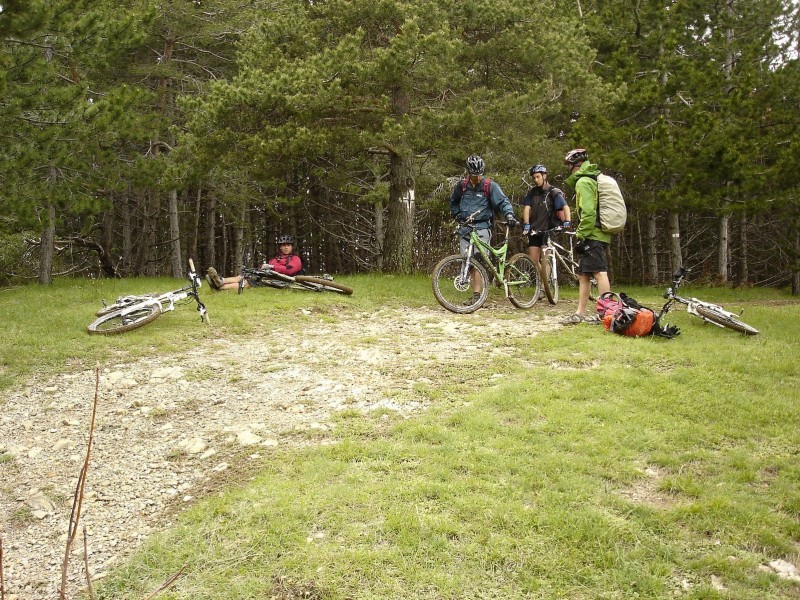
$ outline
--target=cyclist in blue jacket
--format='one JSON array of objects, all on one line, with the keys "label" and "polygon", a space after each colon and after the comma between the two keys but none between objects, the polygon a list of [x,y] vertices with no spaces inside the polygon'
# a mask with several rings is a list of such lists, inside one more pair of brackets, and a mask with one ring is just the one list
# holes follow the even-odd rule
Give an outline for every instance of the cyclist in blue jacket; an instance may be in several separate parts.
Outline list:
[{"label": "cyclist in blue jacket", "polygon": [[[466,159],[466,177],[456,184],[450,196],[450,208],[452,217],[460,223],[464,223],[473,214],[472,222],[480,239],[488,244],[491,240],[491,228],[494,222],[494,213],[498,212],[504,215],[507,222],[513,227],[519,224],[514,215],[512,205],[497,182],[483,177],[485,170],[485,162],[480,156],[474,155]],[[459,231],[460,237],[460,252],[465,253],[469,245],[469,228],[461,227]],[[473,297],[465,303],[474,303],[480,296],[480,283],[473,272],[472,277]]]}]

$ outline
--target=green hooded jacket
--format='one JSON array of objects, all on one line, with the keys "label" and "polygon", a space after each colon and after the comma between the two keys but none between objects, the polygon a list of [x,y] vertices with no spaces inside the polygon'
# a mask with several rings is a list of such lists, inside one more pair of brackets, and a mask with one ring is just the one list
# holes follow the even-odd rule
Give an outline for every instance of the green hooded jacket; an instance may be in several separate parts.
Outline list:
[{"label": "green hooded jacket", "polygon": [[591,177],[581,175],[589,175],[595,177],[601,173],[596,164],[584,161],[579,170],[572,174],[566,179],[566,183],[575,189],[577,214],[580,222],[575,234],[578,240],[589,239],[610,243],[612,235],[603,231],[597,226],[597,214],[598,200],[597,181]]}]

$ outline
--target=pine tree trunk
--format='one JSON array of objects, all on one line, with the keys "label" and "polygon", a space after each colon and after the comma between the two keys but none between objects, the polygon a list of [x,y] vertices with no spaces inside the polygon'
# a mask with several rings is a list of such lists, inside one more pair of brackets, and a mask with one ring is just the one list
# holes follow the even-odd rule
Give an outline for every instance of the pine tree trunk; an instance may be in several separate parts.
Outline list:
[{"label": "pine tree trunk", "polygon": [[233,273],[239,273],[238,268],[243,264],[245,243],[245,231],[248,229],[247,224],[248,209],[249,205],[247,202],[242,202],[239,208],[239,212],[234,233],[234,240]]},{"label": "pine tree trunk", "polygon": [[746,214],[742,214],[740,221],[740,236],[738,280],[739,285],[747,285],[749,282],[748,245],[748,237],[747,233],[748,223],[748,219]]},{"label": "pine tree trunk", "polygon": [[122,224],[122,264],[121,266],[123,274],[130,274],[133,258],[132,249],[133,229],[133,225],[131,221],[131,199],[130,194],[126,192],[122,203],[120,207]]},{"label": "pine tree trunk", "polygon": [[183,261],[181,253],[179,212],[178,207],[178,197],[177,190],[173,189],[169,191],[168,209],[169,213],[170,248],[172,277],[181,278],[184,272]]},{"label": "pine tree trunk", "polygon": [[[376,253],[374,266],[379,272],[383,272],[384,262],[385,232],[384,210],[385,204],[381,199],[377,199],[373,206],[373,223],[375,234]],[[381,182],[381,166],[379,163],[379,157],[375,157],[374,182],[375,188],[378,188]]]},{"label": "pine tree trunk", "polygon": [[[791,291],[792,295],[800,295],[800,266],[798,263],[797,259],[795,259],[791,282],[792,282]],[[800,256],[800,231],[796,231],[794,244],[795,256]]]},{"label": "pine tree trunk", "polygon": [[679,214],[676,212],[670,212],[669,215],[670,252],[672,268],[672,273],[674,273],[681,267],[683,263],[680,236],[680,229]]},{"label": "pine tree trunk", "polygon": [[224,211],[219,211],[220,219],[221,243],[222,244],[220,265],[224,273],[230,273],[230,265],[228,264],[229,258],[229,235],[224,216]]},{"label": "pine tree trunk", "polygon": [[50,204],[47,207],[46,225],[42,231],[41,237],[40,256],[38,274],[38,284],[48,285],[52,283],[52,272],[54,253],[55,227],[55,220],[56,214],[54,205]]},{"label": "pine tree trunk", "polygon": [[[390,148],[389,156],[390,168],[390,186],[388,219],[386,226],[384,253],[384,272],[399,273],[411,273],[413,266],[413,233],[415,206],[415,193],[412,169],[413,159],[409,152]],[[408,113],[410,109],[410,100],[407,91],[399,88],[394,90],[392,101],[393,114],[399,118]]]},{"label": "pine tree trunk", "polygon": [[[646,254],[644,250],[644,237],[642,231],[642,225],[639,213],[636,213],[636,227],[633,234],[636,236],[636,246],[638,253],[639,264],[638,265],[638,280],[643,283],[647,280],[647,270],[645,266],[645,258]],[[632,260],[628,263],[633,264]]]},{"label": "pine tree trunk", "polygon": [[408,273],[412,272],[413,256],[413,229],[415,205],[415,198],[414,181],[411,175],[411,157],[402,157],[393,153],[390,157],[390,193],[388,218],[386,226],[384,253],[384,272],[395,273]]},{"label": "pine tree trunk", "polygon": [[658,252],[657,239],[658,235],[657,226],[657,215],[653,213],[647,216],[647,245],[648,267],[648,275],[650,283],[656,283],[660,281],[660,276],[658,264]]},{"label": "pine tree trunk", "polygon": [[110,207],[102,213],[101,232],[100,244],[104,253],[108,257],[108,261],[112,269],[112,273],[108,273],[107,268],[105,273],[110,276],[118,276],[117,270],[118,266],[113,264],[112,250],[114,241],[114,226],[115,216],[113,199]]},{"label": "pine tree trunk", "polygon": [[202,189],[198,187],[194,206],[193,225],[189,256],[193,258],[197,257],[198,247],[198,243],[200,232],[200,219],[201,211]]},{"label": "pine tree trunk", "polygon": [[730,214],[725,214],[720,217],[718,225],[719,229],[718,234],[718,252],[717,261],[718,265],[717,272],[718,281],[723,284],[728,282],[729,246],[729,230]]},{"label": "pine tree trunk", "polygon": [[157,266],[154,261],[151,261],[152,252],[155,247],[156,241],[156,232],[158,221],[158,208],[157,191],[152,188],[148,188],[144,194],[142,212],[141,234],[140,234],[136,264],[136,273],[151,276],[157,275]]},{"label": "pine tree trunk", "polygon": [[375,266],[378,271],[382,273],[384,266],[385,230],[384,213],[384,203],[378,199],[373,206],[374,216],[374,224],[376,240],[377,253],[375,259]]},{"label": "pine tree trunk", "polygon": [[209,267],[218,265],[216,253],[216,229],[215,225],[216,217],[215,199],[212,193],[207,193],[206,198],[205,223],[206,242],[205,243],[205,254],[206,266]]}]

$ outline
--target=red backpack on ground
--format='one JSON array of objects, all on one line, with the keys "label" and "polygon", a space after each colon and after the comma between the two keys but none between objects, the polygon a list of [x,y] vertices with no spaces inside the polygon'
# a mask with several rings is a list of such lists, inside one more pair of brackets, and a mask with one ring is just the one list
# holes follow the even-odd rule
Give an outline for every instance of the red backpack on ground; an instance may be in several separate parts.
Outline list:
[{"label": "red backpack on ground", "polygon": [[673,338],[680,334],[678,328],[673,326],[661,326],[657,316],[653,310],[639,304],[635,299],[631,298],[624,293],[606,292],[597,299],[597,313],[606,330],[625,336],[636,337],[655,335],[662,337]]}]

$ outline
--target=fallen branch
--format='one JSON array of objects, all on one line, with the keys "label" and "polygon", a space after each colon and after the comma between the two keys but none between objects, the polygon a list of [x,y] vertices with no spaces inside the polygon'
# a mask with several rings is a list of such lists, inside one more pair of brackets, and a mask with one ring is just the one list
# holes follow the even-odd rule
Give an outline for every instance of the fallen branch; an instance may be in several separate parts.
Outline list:
[{"label": "fallen branch", "polygon": [[144,600],[150,600],[161,592],[165,590],[169,587],[182,575],[184,571],[187,567],[186,563],[180,570],[171,577],[160,587],[151,594]]},{"label": "fallen branch", "polygon": [[87,531],[85,525],[83,527],[83,539],[84,561],[85,573],[87,584],[88,593],[90,600],[94,600],[93,589],[92,587],[90,571],[88,561],[88,552],[87,535]]},{"label": "fallen branch", "polygon": [[3,568],[3,550],[2,539],[0,536],[0,600],[4,600],[5,596],[4,589],[5,591]]},{"label": "fallen branch", "polygon": [[62,579],[59,594],[60,600],[66,600],[66,594],[67,572],[71,549],[77,533],[85,487],[93,438],[99,394],[99,366],[97,366],[95,372],[96,378],[95,391],[86,454],[73,498],[73,504],[68,527],[68,534],[64,558],[62,564]]}]

